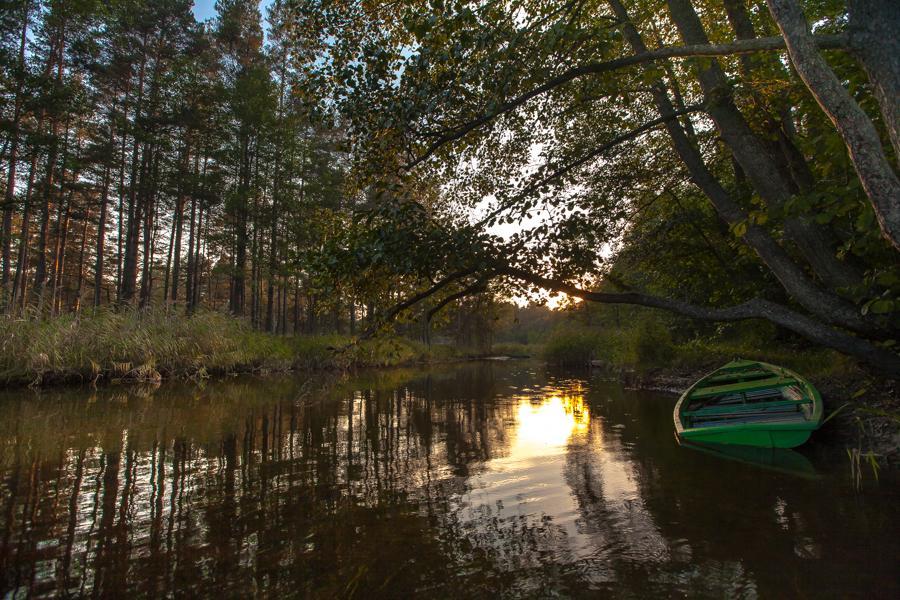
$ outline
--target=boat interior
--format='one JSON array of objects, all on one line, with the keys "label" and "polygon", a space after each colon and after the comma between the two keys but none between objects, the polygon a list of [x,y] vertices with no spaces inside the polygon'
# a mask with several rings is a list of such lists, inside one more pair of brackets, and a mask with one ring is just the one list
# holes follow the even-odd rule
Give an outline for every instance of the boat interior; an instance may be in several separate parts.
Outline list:
[{"label": "boat interior", "polygon": [[799,381],[786,375],[757,367],[744,370],[716,374],[701,380],[691,393],[681,414],[684,427],[707,427],[753,423],[778,422],[805,422],[812,418],[813,402],[804,392]]}]

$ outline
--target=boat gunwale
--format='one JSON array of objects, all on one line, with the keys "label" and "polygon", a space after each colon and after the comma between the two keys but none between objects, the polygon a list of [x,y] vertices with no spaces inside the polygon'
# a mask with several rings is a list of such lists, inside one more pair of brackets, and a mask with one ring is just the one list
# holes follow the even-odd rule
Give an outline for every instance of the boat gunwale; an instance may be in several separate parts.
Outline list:
[{"label": "boat gunwale", "polygon": [[[693,391],[703,382],[713,375],[727,369],[729,363],[710,372],[699,379],[683,392],[675,406],[673,413],[676,434],[680,437],[684,436],[686,432],[702,432],[708,434],[723,433],[729,431],[764,431],[768,430],[787,431],[813,431],[821,425],[824,410],[821,396],[817,389],[805,378],[788,368],[774,365],[760,361],[746,361],[744,368],[757,364],[774,373],[781,373],[789,376],[796,380],[795,384],[801,385],[813,406],[813,410],[808,419],[801,422],[778,422],[738,423],[727,425],[717,425],[706,427],[685,427],[682,421],[682,407],[685,399],[691,398]],[[731,367],[728,371],[737,372],[741,370],[736,367]]]}]

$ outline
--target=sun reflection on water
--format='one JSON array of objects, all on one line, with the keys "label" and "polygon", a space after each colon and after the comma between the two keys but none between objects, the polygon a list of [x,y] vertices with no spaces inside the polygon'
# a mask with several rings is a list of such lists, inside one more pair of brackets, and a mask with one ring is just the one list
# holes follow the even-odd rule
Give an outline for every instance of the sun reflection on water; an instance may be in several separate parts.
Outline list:
[{"label": "sun reflection on water", "polygon": [[520,397],[517,412],[516,440],[511,453],[522,458],[522,453],[529,455],[544,453],[550,448],[562,448],[573,434],[586,432],[590,421],[590,412],[582,394],[555,394],[538,398]]}]

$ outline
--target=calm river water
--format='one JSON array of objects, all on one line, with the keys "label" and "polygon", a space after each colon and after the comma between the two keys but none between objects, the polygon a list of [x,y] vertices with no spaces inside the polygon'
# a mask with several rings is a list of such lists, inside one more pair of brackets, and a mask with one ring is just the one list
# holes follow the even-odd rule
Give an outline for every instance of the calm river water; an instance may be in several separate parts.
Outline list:
[{"label": "calm river water", "polygon": [[879,483],[867,473],[860,490],[854,489],[843,449],[826,443],[826,429],[798,454],[721,457],[678,446],[673,437],[673,396],[628,390],[588,374],[552,373],[530,362],[469,364],[436,370],[366,373],[341,381],[295,378],[236,378],[200,386],[167,384],[158,388],[113,387],[98,391],[8,392],[0,395],[0,596],[134,596],[471,597],[715,597],[719,598],[900,597],[900,481],[883,473]]}]

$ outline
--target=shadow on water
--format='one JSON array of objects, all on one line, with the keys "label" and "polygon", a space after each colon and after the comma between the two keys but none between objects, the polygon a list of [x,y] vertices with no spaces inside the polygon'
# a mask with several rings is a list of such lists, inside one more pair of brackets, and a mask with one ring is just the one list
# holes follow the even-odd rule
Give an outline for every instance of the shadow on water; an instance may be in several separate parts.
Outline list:
[{"label": "shadow on water", "polygon": [[275,595],[319,597],[395,597],[412,593],[433,597],[528,596],[679,596],[706,597],[899,596],[898,484],[890,477],[857,493],[840,463],[814,460],[821,476],[808,480],[679,447],[672,436],[672,396],[633,391],[580,374],[554,373],[527,362],[360,374],[349,379],[237,378],[195,386],[168,384],[161,387],[6,393],[0,400],[0,592],[6,596]]}]

